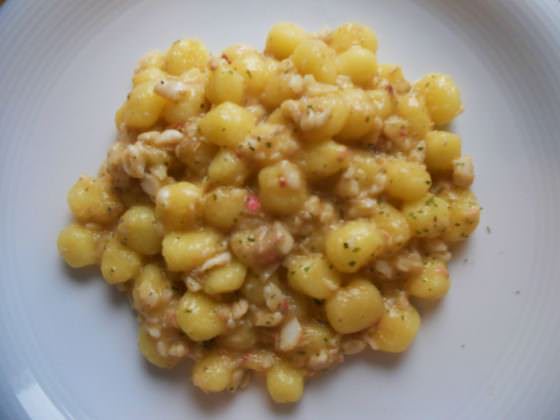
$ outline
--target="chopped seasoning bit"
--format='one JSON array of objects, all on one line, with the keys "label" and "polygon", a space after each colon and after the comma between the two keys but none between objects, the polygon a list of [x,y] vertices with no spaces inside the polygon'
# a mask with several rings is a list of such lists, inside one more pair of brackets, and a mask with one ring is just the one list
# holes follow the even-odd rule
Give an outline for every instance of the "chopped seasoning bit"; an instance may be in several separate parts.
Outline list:
[{"label": "chopped seasoning bit", "polygon": [[521,291],[520,293],[520,290],[516,290],[514,293],[516,294],[514,295],[520,295]]},{"label": "chopped seasoning bit", "polygon": [[346,242],[344,242],[343,245],[344,248],[347,249],[349,248],[349,244]]},{"label": "chopped seasoning bit", "polygon": [[246,201],[246,207],[249,212],[253,214],[257,213],[260,209],[261,205],[260,201],[256,195],[251,194],[247,196]]},{"label": "chopped seasoning bit", "polygon": [[356,261],[353,260],[348,263],[350,267],[351,266],[352,267],[356,265]]},{"label": "chopped seasoning bit", "polygon": [[491,234],[492,232],[491,228],[489,227],[491,226],[486,226],[486,230],[487,234]]},{"label": "chopped seasoning bit", "polygon": [[305,266],[303,270],[306,272],[310,272],[309,271],[311,267],[310,266],[306,266],[306,268]]},{"label": "chopped seasoning bit", "polygon": [[437,203],[435,201],[434,197],[430,197],[425,203],[427,205],[432,206],[432,205],[436,207],[437,207]]}]

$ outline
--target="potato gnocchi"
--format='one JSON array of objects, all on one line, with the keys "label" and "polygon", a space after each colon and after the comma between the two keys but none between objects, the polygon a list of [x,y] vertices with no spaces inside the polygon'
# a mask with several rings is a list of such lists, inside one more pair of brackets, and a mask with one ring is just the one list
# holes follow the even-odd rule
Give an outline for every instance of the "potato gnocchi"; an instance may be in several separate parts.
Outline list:
[{"label": "potato gnocchi", "polygon": [[442,299],[451,287],[447,263],[451,257],[450,246],[469,237],[478,226],[481,208],[470,187],[474,179],[472,159],[462,153],[461,138],[446,128],[463,110],[459,89],[451,76],[434,72],[411,84],[398,65],[379,62],[377,36],[368,26],[348,22],[333,30],[313,34],[292,23],[278,23],[270,29],[263,53],[244,45],[232,45],[218,55],[211,54],[199,39],[176,40],[166,52],[153,51],[141,59],[133,75],[131,91],[115,117],[118,137],[96,177],[81,176],[68,192],[68,204],[75,220],[60,232],[57,243],[60,254],[70,267],[100,266],[103,279],[129,295],[139,323],[138,346],[145,359],[161,368],[172,368],[184,359],[193,359],[192,383],[205,392],[233,391],[247,386],[251,374],[263,374],[270,397],[277,403],[294,403],[302,397],[305,381],[366,348],[384,352],[402,352],[410,347],[422,322],[414,301]]}]

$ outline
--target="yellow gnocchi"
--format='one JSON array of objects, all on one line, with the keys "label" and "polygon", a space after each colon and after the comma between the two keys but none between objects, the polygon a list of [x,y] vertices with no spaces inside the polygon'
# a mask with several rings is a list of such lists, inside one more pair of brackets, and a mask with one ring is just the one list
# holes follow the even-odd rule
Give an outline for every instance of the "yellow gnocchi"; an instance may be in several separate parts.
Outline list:
[{"label": "yellow gnocchi", "polygon": [[204,229],[200,230],[187,232],[171,232],[165,235],[162,242],[162,255],[170,271],[189,271],[200,265],[205,261],[224,249],[224,246],[221,235],[211,229]]},{"label": "yellow gnocchi", "polygon": [[112,239],[106,244],[102,254],[100,266],[102,274],[107,283],[112,284],[124,283],[133,278],[139,271],[141,267],[142,261],[139,254],[123,245],[116,239]]},{"label": "yellow gnocchi", "polygon": [[225,390],[232,385],[233,377],[233,373],[235,369],[235,362],[232,358],[225,354],[209,354],[196,362],[193,368],[192,379],[195,386],[206,392],[220,392]]},{"label": "yellow gnocchi", "polygon": [[307,36],[303,28],[293,23],[284,22],[273,25],[267,36],[266,43],[265,52],[280,60],[284,59],[290,56],[296,48]]},{"label": "yellow gnocchi", "polygon": [[376,256],[382,250],[383,240],[381,234],[374,222],[363,220],[348,222],[330,232],[327,237],[325,246],[327,257],[337,270],[343,273],[353,273],[358,271]]},{"label": "yellow gnocchi", "polygon": [[159,253],[161,249],[161,243],[163,236],[163,231],[161,226],[155,215],[153,208],[146,206],[133,206],[126,211],[122,216],[117,227],[117,236],[121,242],[140,254],[145,255],[154,255]]},{"label": "yellow gnocchi", "polygon": [[357,85],[366,86],[371,85],[377,73],[377,60],[375,54],[366,48],[356,45],[354,45],[344,52],[338,55],[337,60],[337,69],[339,74],[349,76],[353,83]]},{"label": "yellow gnocchi", "polygon": [[304,384],[303,374],[298,370],[285,363],[280,362],[276,364],[266,372],[266,384],[269,394],[273,400],[278,403],[293,403],[298,401],[303,394]]},{"label": "yellow gnocchi", "polygon": [[78,268],[96,264],[98,260],[98,235],[97,233],[79,225],[74,224],[68,226],[61,231],[58,237],[57,244],[59,252],[67,264],[74,268]]},{"label": "yellow gnocchi", "polygon": [[188,182],[179,182],[166,186],[160,189],[156,197],[156,206],[155,210],[158,218],[168,230],[183,230],[195,225],[201,214],[202,193],[200,188],[193,184]]},{"label": "yellow gnocchi", "polygon": [[421,321],[419,313],[406,299],[398,296],[389,296],[385,298],[385,309],[383,314],[377,325],[368,331],[369,343],[373,349],[391,353],[400,353],[406,350],[412,343],[418,331]]},{"label": "yellow gnocchi", "polygon": [[422,164],[399,160],[390,160],[385,166],[388,179],[388,183],[386,188],[387,192],[391,197],[405,201],[413,201],[425,195],[429,190],[432,184],[431,176]]},{"label": "yellow gnocchi", "polygon": [[119,199],[113,191],[111,186],[107,179],[100,178],[80,177],[70,190],[67,197],[68,204],[72,213],[77,220],[82,223],[86,223],[109,224],[113,222],[119,217],[123,210],[123,206]]},{"label": "yellow gnocchi", "polygon": [[451,76],[439,73],[432,73],[427,75],[415,84],[415,88],[424,96],[431,119],[436,125],[440,126],[448,124],[458,115],[463,111],[462,103],[459,90],[455,82]]},{"label": "yellow gnocchi", "polygon": [[302,207],[307,195],[307,187],[305,179],[302,174],[300,169],[294,164],[285,160],[274,165],[267,167],[260,171],[258,178],[260,197],[263,207],[273,214],[282,215],[288,215],[296,212]]},{"label": "yellow gnocchi", "polygon": [[186,40],[178,40],[172,44],[166,55],[164,67],[167,72],[172,75],[179,75],[193,68],[205,69],[210,57],[209,52],[201,41],[192,39]]},{"label": "yellow gnocchi", "polygon": [[218,146],[235,148],[253,128],[255,122],[252,114],[244,108],[231,102],[223,102],[204,116],[200,122],[199,129],[208,141]]},{"label": "yellow gnocchi", "polygon": [[456,159],[460,158],[461,154],[461,141],[458,135],[449,132],[439,131],[432,131],[426,134],[426,164],[429,170],[434,172],[449,171],[453,170],[453,164]]},{"label": "yellow gnocchi", "polygon": [[224,293],[229,293],[237,290],[241,288],[245,280],[247,272],[247,268],[242,264],[236,261],[231,261],[225,265],[211,269],[205,276],[203,280],[203,289],[207,294],[212,295]]},{"label": "yellow gnocchi", "polygon": [[318,81],[328,83],[334,83],[336,78],[337,70],[335,61],[336,53],[322,41],[310,39],[300,42],[294,50],[291,57],[294,64],[298,71],[302,74],[310,74]]},{"label": "yellow gnocchi", "polygon": [[371,282],[366,279],[359,278],[353,280],[346,286],[337,291],[338,292],[326,301],[325,306],[326,316],[334,330],[340,333],[345,334],[355,333],[371,326],[380,319],[384,311],[383,300],[379,291]]},{"label": "yellow gnocchi", "polygon": [[415,236],[423,238],[434,238],[444,234],[450,225],[449,203],[444,199],[430,194],[428,194],[418,201],[407,203],[402,210],[406,217],[411,230]]},{"label": "yellow gnocchi", "polygon": [[447,294],[450,286],[449,275],[447,268],[444,262],[436,259],[429,259],[424,262],[423,268],[421,272],[413,275],[406,280],[405,288],[409,295],[415,297],[425,299],[440,299]]},{"label": "yellow gnocchi", "polygon": [[179,328],[192,340],[197,342],[211,339],[225,332],[226,330],[226,322],[218,315],[218,303],[203,294],[187,292],[181,299],[178,304],[176,311],[176,318]]},{"label": "yellow gnocchi", "polygon": [[295,256],[287,260],[287,277],[291,287],[313,298],[320,299],[324,299],[329,297],[338,289],[340,282],[340,275],[336,272],[323,255],[319,254]]},{"label": "yellow gnocchi", "polygon": [[213,104],[220,104],[224,102],[230,102],[238,104],[242,103],[244,99],[246,86],[244,77],[233,67],[226,63],[221,63],[217,68],[212,71],[210,75],[206,94],[209,101]]}]

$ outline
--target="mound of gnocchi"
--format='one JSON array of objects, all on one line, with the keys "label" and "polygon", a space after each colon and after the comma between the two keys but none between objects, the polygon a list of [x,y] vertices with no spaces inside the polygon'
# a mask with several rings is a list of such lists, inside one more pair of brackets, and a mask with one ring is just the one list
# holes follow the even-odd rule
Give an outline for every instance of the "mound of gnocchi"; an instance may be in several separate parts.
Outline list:
[{"label": "mound of gnocchi", "polygon": [[139,350],[149,362],[161,368],[173,368],[185,359],[193,359],[192,382],[204,392],[234,391],[247,385],[252,374],[264,374],[269,395],[276,403],[294,403],[301,398],[306,380],[341,363],[345,357],[366,350],[396,353],[409,349],[420,327],[421,319],[414,302],[444,298],[451,285],[447,265],[451,257],[451,246],[468,238],[479,224],[480,206],[470,187],[474,179],[472,158],[462,154],[460,137],[446,128],[463,110],[459,89],[451,76],[433,72],[410,84],[399,65],[378,63],[376,33],[362,24],[346,23],[333,30],[311,33],[292,23],[278,23],[270,29],[263,53],[244,45],[231,46],[213,56],[199,39],[176,40],[166,52],[152,51],[141,59],[133,75],[131,91],[116,115],[117,137],[96,177],[81,176],[67,194],[74,221],[59,233],[57,248],[68,265],[75,268],[98,265],[106,282],[127,294],[137,315]]}]

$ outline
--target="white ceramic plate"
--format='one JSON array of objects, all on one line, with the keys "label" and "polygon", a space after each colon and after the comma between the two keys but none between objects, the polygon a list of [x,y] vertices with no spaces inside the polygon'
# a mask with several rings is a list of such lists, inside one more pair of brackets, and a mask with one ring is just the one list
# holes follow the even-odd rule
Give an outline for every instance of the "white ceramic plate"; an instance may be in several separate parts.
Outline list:
[{"label": "white ceramic plate", "polygon": [[[475,419],[560,419],[560,262],[559,239],[560,177],[558,128],[560,117],[560,9],[558,1],[470,0],[383,1],[353,0],[326,3],[318,0],[244,1],[8,0],[0,9],[0,316],[0,418],[5,419],[179,419],[204,417],[250,419],[278,418]],[[380,61],[401,63],[412,80],[431,70],[452,73],[461,87],[466,110],[456,124],[467,152],[475,157],[477,176],[475,189],[484,207],[481,227],[452,263],[453,286],[449,296],[437,309],[425,314],[422,328],[414,347],[402,357],[372,356],[356,358],[307,385],[304,400],[294,408],[278,408],[270,405],[261,386],[235,396],[204,397],[190,386],[186,367],[168,375],[148,368],[136,351],[135,322],[128,305],[93,272],[77,277],[64,268],[55,251],[56,235],[69,217],[65,202],[66,191],[81,173],[94,174],[114,136],[113,113],[128,90],[129,77],[137,59],[149,48],[164,48],[176,38],[195,36],[205,40],[214,51],[240,40],[261,47],[268,28],[278,20],[293,20],[312,30],[354,19],[372,25],[380,36]]]}]

